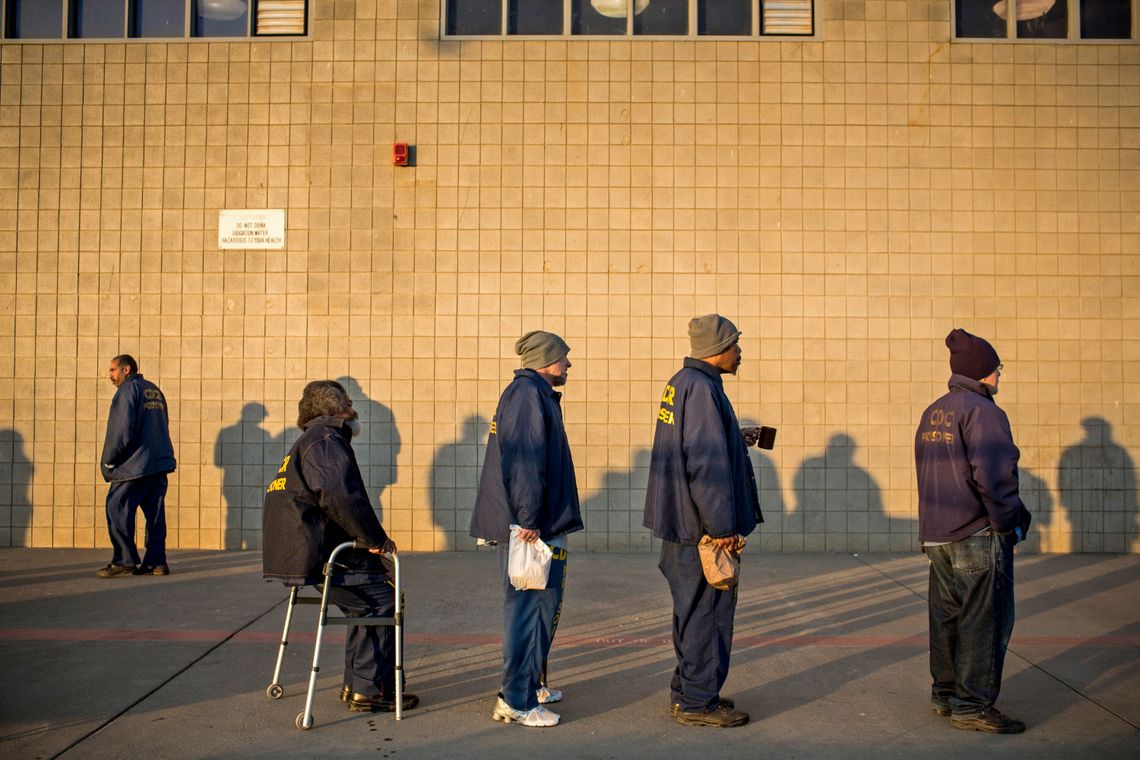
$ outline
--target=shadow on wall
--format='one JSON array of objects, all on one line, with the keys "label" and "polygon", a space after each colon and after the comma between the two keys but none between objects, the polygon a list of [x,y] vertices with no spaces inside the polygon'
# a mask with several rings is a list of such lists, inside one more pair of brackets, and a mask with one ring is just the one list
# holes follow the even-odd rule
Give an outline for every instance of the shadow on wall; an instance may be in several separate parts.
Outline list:
[{"label": "shadow on wall", "polygon": [[[765,522],[757,528],[760,549],[778,552],[785,550],[784,537],[788,531],[787,518],[779,476],[774,460],[763,450],[756,447],[749,447],[748,451],[756,475],[761,511]],[[796,530],[797,538],[793,539],[792,543],[796,551],[802,551],[802,530]],[[739,421],[742,427],[757,427],[762,423],[750,418],[744,418]],[[781,444],[777,436],[776,447]]]},{"label": "shadow on wall", "polygon": [[31,511],[31,486],[34,468],[24,449],[24,439],[18,431],[10,428],[1,428],[0,433],[0,506],[8,506],[10,511],[6,526],[0,526],[0,546],[28,546],[30,541]]},{"label": "shadow on wall", "polygon": [[220,431],[214,447],[214,464],[222,470],[222,494],[226,509],[224,543],[225,549],[243,549],[260,548],[260,542],[250,538],[261,533],[261,513],[265,486],[284,455],[283,434],[277,438],[260,425],[268,416],[268,411],[262,403],[252,402],[243,406],[240,421]]},{"label": "shadow on wall", "polygon": [[435,528],[434,550],[474,550],[476,539],[468,538],[471,516],[474,505],[489,426],[488,419],[478,415],[471,415],[461,422],[458,439],[437,449],[431,465],[429,499]]},{"label": "shadow on wall", "polygon": [[[249,402],[243,406],[240,419],[234,424],[221,430],[215,442],[214,464],[223,471],[222,494],[226,511],[224,545],[226,549],[259,549],[265,488],[281,464],[285,454],[301,433],[292,416],[282,433],[274,435],[261,425],[270,416],[267,409],[261,402]],[[383,517],[379,499],[384,489],[396,480],[396,460],[400,447],[400,439],[391,409],[367,397],[354,377],[342,377],[337,379],[345,388],[362,421],[362,433],[353,442],[353,448],[365,482],[370,487],[376,488],[375,506]],[[296,409],[294,401],[286,404],[292,415]]]},{"label": "shadow on wall", "polygon": [[571,547],[590,552],[646,552],[652,549],[651,533],[642,526],[644,503],[651,453],[649,449],[639,449],[634,452],[630,469],[606,471],[602,476],[600,485],[581,505],[585,531],[570,535]]},{"label": "shadow on wall", "polygon": [[1063,452],[1058,467],[1058,486],[1061,504],[1068,513],[1072,538],[1070,550],[1078,552],[1127,552],[1137,547],[1138,517],[1136,472],[1133,461],[1127,451],[1112,439],[1112,428],[1109,422],[1099,417],[1088,417],[1081,421],[1086,437]]},{"label": "shadow on wall", "polygon": [[[917,525],[914,519],[891,517],[885,513],[880,488],[871,474],[853,461],[858,446],[854,439],[845,433],[838,433],[831,437],[822,456],[805,459],[794,477],[793,486],[797,500],[797,511],[785,519],[785,530],[791,533],[802,532],[804,551],[879,552],[910,552],[916,544]],[[785,533],[785,550],[799,550],[791,541],[793,536]]]},{"label": "shadow on wall", "polygon": [[1032,521],[1026,541],[1018,545],[1018,553],[1067,552],[1069,543],[1068,532],[1062,524],[1064,518],[1055,507],[1055,503],[1048,484],[1031,471],[1023,467],[1018,467],[1019,495],[1032,516]]},{"label": "shadow on wall", "polygon": [[344,376],[336,379],[346,390],[360,419],[363,429],[352,445],[366,485],[375,489],[374,507],[386,530],[391,531],[393,526],[384,520],[383,491],[397,480],[397,459],[401,446],[401,440],[391,408],[370,398],[356,379],[350,376]]}]

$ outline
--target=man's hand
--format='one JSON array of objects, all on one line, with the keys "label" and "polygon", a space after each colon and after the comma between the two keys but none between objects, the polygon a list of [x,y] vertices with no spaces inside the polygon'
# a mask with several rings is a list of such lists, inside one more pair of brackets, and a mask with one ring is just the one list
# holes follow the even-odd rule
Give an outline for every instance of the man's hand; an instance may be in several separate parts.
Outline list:
[{"label": "man's hand", "polygon": [[520,527],[517,535],[520,540],[527,543],[532,543],[539,539],[541,533],[536,529],[528,529]]},{"label": "man's hand", "polygon": [[720,538],[712,538],[713,542],[720,548],[724,550],[738,553],[743,550],[746,540],[744,536],[738,534]]},{"label": "man's hand", "polygon": [[755,446],[758,442],[761,434],[761,427],[743,427],[739,429],[747,447]]},{"label": "man's hand", "polygon": [[374,554],[381,555],[389,553],[394,553],[397,551],[397,547],[394,541],[389,538],[382,547],[372,548],[368,549],[368,552]]}]

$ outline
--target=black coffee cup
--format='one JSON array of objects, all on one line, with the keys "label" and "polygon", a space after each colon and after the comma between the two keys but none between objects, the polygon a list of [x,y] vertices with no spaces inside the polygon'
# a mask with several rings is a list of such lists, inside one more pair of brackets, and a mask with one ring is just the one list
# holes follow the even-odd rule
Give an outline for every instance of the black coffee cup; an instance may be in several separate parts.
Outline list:
[{"label": "black coffee cup", "polygon": [[759,427],[747,427],[741,429],[741,433],[744,438],[746,445],[754,445],[762,449],[770,450],[774,448],[776,433],[776,429],[772,427],[761,426]]}]

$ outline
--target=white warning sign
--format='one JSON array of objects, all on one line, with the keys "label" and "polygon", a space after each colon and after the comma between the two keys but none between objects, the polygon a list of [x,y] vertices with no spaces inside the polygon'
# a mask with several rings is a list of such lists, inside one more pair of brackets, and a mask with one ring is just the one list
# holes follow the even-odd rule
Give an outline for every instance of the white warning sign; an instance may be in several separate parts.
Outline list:
[{"label": "white warning sign", "polygon": [[233,210],[219,210],[218,241],[218,249],[285,249],[285,209],[259,209]]}]

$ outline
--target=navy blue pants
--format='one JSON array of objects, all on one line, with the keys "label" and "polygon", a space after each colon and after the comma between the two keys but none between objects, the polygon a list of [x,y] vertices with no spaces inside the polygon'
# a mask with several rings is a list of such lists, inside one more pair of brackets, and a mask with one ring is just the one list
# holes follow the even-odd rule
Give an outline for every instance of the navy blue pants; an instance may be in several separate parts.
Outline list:
[{"label": "navy blue pants", "polygon": [[546,589],[519,591],[511,585],[508,572],[508,542],[499,544],[500,559],[504,590],[503,678],[501,688],[504,700],[514,709],[528,711],[538,705],[536,692],[545,676],[545,668],[560,615],[565,587],[567,553],[565,549],[554,548]]},{"label": "navy blue pants", "polygon": [[[344,684],[350,686],[354,693],[370,697],[385,695],[395,698],[395,630],[389,626],[349,626],[346,635]],[[332,586],[328,597],[347,617],[376,616],[393,616],[395,608],[395,588],[388,580],[354,585]]]},{"label": "navy blue pants", "polygon": [[670,686],[671,702],[680,704],[683,711],[701,712],[715,709],[720,703],[720,691],[728,674],[731,652],[735,610],[737,598],[736,587],[729,590],[717,590],[705,581],[697,546],[663,541],[659,566],[669,585],[673,601],[672,634],[677,663]]},{"label": "navy blue pants", "polygon": [[154,566],[167,564],[166,547],[166,537],[167,533],[164,502],[167,489],[167,474],[159,473],[132,480],[111,482],[106,501],[106,514],[108,529],[113,550],[112,565],[139,565],[139,557],[135,542],[136,508],[142,509],[146,523],[144,564]]},{"label": "navy blue pants", "polygon": [[932,676],[932,702],[950,706],[954,718],[974,718],[996,702],[1000,690],[1005,657],[1014,622],[1013,537],[989,531],[951,543],[925,548],[929,562],[930,669]]}]

